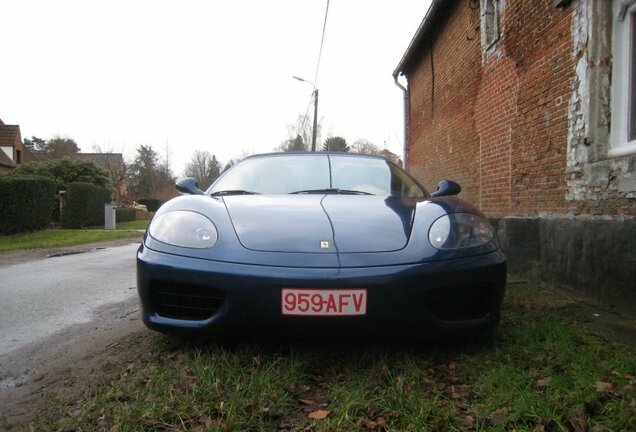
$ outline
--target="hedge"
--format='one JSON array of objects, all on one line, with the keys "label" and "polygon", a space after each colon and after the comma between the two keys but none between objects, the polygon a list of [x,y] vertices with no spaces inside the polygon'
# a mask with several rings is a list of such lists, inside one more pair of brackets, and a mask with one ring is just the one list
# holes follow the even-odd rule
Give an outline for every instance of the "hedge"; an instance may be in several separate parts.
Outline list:
[{"label": "hedge", "polygon": [[152,212],[156,212],[163,203],[158,199],[152,198],[142,198],[137,201],[137,202],[142,205],[146,206],[148,211]]},{"label": "hedge", "polygon": [[116,222],[126,222],[135,221],[136,219],[136,210],[133,208],[117,208],[116,211]]},{"label": "hedge", "polygon": [[104,225],[105,220],[104,215],[104,204],[110,201],[110,192],[106,189],[90,183],[75,182],[66,184],[65,204],[63,210],[61,224],[63,228],[78,228],[90,226]]},{"label": "hedge", "polygon": [[9,234],[46,228],[51,222],[53,211],[56,205],[56,184],[54,180],[45,177],[27,176],[22,177],[0,176],[0,234]]}]

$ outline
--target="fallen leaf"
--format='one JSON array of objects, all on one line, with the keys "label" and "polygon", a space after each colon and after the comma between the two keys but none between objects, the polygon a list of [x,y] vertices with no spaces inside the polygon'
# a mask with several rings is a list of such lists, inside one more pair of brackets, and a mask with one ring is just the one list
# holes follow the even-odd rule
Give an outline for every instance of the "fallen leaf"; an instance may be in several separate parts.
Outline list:
[{"label": "fallen leaf", "polygon": [[607,382],[597,381],[595,387],[596,390],[600,392],[606,392],[610,390],[613,386],[612,384]]},{"label": "fallen leaf", "polygon": [[472,428],[474,425],[475,419],[473,416],[469,415],[468,415],[464,417],[463,421],[463,425],[467,427],[468,428]]},{"label": "fallen leaf", "polygon": [[501,408],[497,410],[490,414],[489,419],[490,423],[493,425],[498,425],[504,422],[505,420],[505,415],[511,410],[508,408]]},{"label": "fallen leaf", "polygon": [[457,363],[455,362],[450,362],[447,367],[449,368],[447,369],[453,370],[457,368]]},{"label": "fallen leaf", "polygon": [[535,389],[538,392],[542,392],[551,382],[551,377],[547,377],[545,378],[539,379],[536,384]]},{"label": "fallen leaf", "polygon": [[318,410],[311,412],[309,415],[310,418],[317,420],[321,420],[326,418],[331,412],[330,410]]},{"label": "fallen leaf", "polygon": [[321,383],[325,381],[325,377],[321,375],[317,374],[319,375],[310,375],[310,379],[315,382],[317,383]]},{"label": "fallen leaf", "polygon": [[603,432],[605,431],[605,427],[604,426],[599,424],[594,426],[590,429],[590,432]]},{"label": "fallen leaf", "polygon": [[191,390],[195,388],[196,388],[196,384],[194,380],[190,377],[187,377],[185,382],[185,386],[186,390]]},{"label": "fallen leaf", "polygon": [[298,399],[299,402],[304,405],[312,405],[316,404],[316,402],[312,400],[306,399]]},{"label": "fallen leaf", "polygon": [[587,432],[589,427],[587,421],[583,418],[579,417],[577,418],[571,419],[565,424],[567,425],[568,423],[570,427],[568,429],[573,431],[576,432]]},{"label": "fallen leaf", "polygon": [[597,381],[595,387],[596,391],[603,393],[607,393],[612,395],[615,396],[619,396],[620,394],[617,389],[616,389],[612,383],[608,382]]},{"label": "fallen leaf", "polygon": [[207,430],[211,429],[216,426],[217,426],[218,422],[218,421],[215,420],[208,416],[206,416],[202,418],[201,417],[200,421],[205,427]]}]

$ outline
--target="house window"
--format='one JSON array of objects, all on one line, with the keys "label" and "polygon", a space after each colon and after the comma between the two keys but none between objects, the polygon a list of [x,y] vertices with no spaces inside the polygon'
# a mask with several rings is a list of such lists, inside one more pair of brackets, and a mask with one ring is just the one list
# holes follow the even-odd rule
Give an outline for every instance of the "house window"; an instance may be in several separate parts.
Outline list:
[{"label": "house window", "polygon": [[611,143],[608,156],[622,156],[636,153],[636,0],[613,0],[613,15],[614,19],[613,37],[612,102]]},{"label": "house window", "polygon": [[482,40],[482,45],[485,50],[489,49],[499,38],[499,22],[498,0],[481,0],[481,18]]},{"label": "house window", "polygon": [[19,150],[16,150],[16,162],[17,164],[21,164],[22,162],[22,157],[21,153],[23,153]]}]

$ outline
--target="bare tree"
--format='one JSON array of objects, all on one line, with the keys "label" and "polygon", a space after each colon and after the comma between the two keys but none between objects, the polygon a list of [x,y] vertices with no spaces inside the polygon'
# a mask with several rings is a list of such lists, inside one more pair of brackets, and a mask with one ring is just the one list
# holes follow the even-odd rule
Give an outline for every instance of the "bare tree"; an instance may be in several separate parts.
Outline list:
[{"label": "bare tree", "polygon": [[351,146],[351,151],[357,153],[361,153],[365,154],[376,155],[380,154],[381,150],[379,147],[368,140],[364,138],[355,141]]},{"label": "bare tree", "polygon": [[128,192],[126,182],[130,174],[130,169],[129,165],[125,160],[123,156],[123,152],[116,152],[111,148],[104,150],[98,145],[94,145],[92,149],[94,153],[85,155],[77,154],[81,159],[90,160],[105,169],[108,173],[115,189],[114,199],[116,203],[121,203],[127,201]]},{"label": "bare tree", "polygon": [[204,189],[210,186],[221,174],[221,165],[214,155],[211,154],[207,151],[196,150],[186,167],[184,172],[185,176],[195,178]]},{"label": "bare tree", "polygon": [[[306,151],[310,149],[312,140],[313,124],[309,117],[299,112],[297,115],[296,122],[287,124],[288,138],[276,149],[279,151]],[[318,121],[317,128],[317,141],[320,141],[321,124]]]},{"label": "bare tree", "polygon": [[229,169],[235,165],[239,162],[252,154],[248,150],[244,150],[240,155],[236,157],[229,160],[224,167],[222,171],[223,172],[227,171]]}]

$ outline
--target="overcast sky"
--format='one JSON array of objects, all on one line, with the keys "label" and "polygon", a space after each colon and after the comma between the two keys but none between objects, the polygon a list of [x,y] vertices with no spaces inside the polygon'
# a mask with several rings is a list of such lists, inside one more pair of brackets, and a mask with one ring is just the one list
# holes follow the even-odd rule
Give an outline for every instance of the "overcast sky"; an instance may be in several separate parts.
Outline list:
[{"label": "overcast sky", "polygon": [[[207,150],[224,162],[241,154],[272,151],[288,137],[288,125],[294,123],[298,113],[306,113],[312,86],[292,79],[293,74],[312,81],[315,73],[327,0],[236,0],[232,1],[194,0],[175,1],[143,0],[76,1],[66,0],[2,1],[0,92],[0,118],[7,124],[20,124],[23,138],[34,136],[46,139],[59,135],[75,139],[83,152],[92,152],[96,145],[107,151],[123,152],[126,158],[133,159],[138,144],[151,144],[164,159],[169,148],[170,165],[178,176],[195,150]],[[350,144],[362,137],[401,155],[403,140],[402,91],[395,86],[391,75],[429,7],[430,0],[331,0],[317,86],[319,90],[319,116],[323,126],[322,139],[334,135],[343,136]],[[312,107],[307,121],[312,122]]]}]

